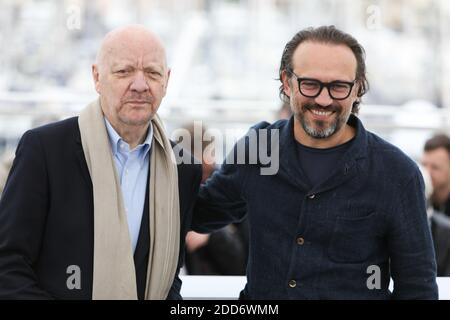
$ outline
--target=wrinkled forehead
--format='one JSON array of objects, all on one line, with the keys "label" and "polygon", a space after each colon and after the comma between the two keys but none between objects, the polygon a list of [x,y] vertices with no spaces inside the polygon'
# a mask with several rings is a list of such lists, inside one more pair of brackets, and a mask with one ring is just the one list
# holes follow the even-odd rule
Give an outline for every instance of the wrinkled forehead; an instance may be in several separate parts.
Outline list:
[{"label": "wrinkled forehead", "polygon": [[127,64],[143,66],[154,65],[160,66],[165,68],[167,63],[165,50],[159,40],[146,34],[139,34],[135,35],[131,34],[119,34],[105,39],[99,51],[97,62],[109,66],[126,63]]},{"label": "wrinkled forehead", "polygon": [[118,47],[109,49],[105,56],[105,61],[108,66],[121,65],[125,65],[142,66],[146,67],[151,66],[157,66],[162,68],[166,68],[166,60],[165,56],[164,51],[154,49],[150,50],[146,48],[141,48],[141,50],[135,50],[125,45]]},{"label": "wrinkled forehead", "polygon": [[320,80],[327,81],[340,80],[353,81],[355,77],[357,69],[357,61],[355,56],[351,49],[344,45],[308,41],[299,45],[293,54],[292,63],[294,70],[300,73],[302,77],[323,78]]}]

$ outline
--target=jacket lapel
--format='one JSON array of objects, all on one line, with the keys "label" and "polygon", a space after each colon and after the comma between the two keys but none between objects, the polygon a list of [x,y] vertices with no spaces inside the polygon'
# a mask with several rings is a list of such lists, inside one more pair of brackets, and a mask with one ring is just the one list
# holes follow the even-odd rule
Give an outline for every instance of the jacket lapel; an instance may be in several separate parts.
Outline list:
[{"label": "jacket lapel", "polygon": [[311,189],[311,194],[322,193],[336,188],[358,177],[358,179],[363,179],[364,172],[367,171],[362,169],[366,165],[367,151],[367,133],[360,120],[352,114],[348,122],[348,124],[356,129],[356,136],[351,146],[344,155],[335,168],[329,178],[312,190]]},{"label": "jacket lapel", "polygon": [[302,190],[306,191],[310,189],[307,178],[300,166],[297,152],[296,143],[294,136],[294,117],[292,116],[288,122],[281,128],[280,133],[280,147],[279,156],[280,166],[279,171],[280,177],[293,184]]},{"label": "jacket lapel", "polygon": [[75,137],[74,144],[75,142],[75,153],[83,178],[87,184],[90,190],[92,191],[92,182],[90,174],[86,163],[85,156],[83,150],[78,122],[77,120],[77,122],[76,129],[74,133]]},{"label": "jacket lapel", "polygon": [[294,118],[292,117],[280,131],[280,164],[279,175],[310,195],[324,192],[335,188],[353,179],[362,173],[360,169],[364,164],[364,159],[367,158],[367,133],[360,120],[355,116],[351,114],[348,124],[355,127],[357,133],[353,143],[328,179],[313,189],[309,186],[307,177],[301,168],[298,157],[296,142],[294,135]]}]

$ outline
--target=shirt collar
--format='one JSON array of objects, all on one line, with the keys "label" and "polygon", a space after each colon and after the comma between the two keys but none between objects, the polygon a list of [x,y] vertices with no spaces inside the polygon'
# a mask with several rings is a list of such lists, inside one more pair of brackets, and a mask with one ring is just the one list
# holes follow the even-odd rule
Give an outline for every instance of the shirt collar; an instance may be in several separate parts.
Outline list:
[{"label": "shirt collar", "polygon": [[[128,144],[123,140],[112,126],[105,116],[104,119],[113,155],[116,155],[119,149],[119,145],[122,143]],[[151,148],[153,137],[153,127],[150,121],[149,127],[146,138],[143,143],[135,147],[141,149],[139,155],[143,160]]]}]

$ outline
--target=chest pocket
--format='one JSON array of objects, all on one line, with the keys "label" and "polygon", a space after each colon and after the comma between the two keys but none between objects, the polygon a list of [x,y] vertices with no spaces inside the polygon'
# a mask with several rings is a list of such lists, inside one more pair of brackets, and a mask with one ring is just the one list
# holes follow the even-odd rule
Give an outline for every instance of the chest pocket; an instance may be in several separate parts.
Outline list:
[{"label": "chest pocket", "polygon": [[340,263],[360,263],[366,261],[374,252],[377,246],[377,235],[379,231],[376,212],[372,212],[365,216],[356,218],[342,217],[337,217],[333,230],[330,244],[328,249],[328,253],[331,260]]}]

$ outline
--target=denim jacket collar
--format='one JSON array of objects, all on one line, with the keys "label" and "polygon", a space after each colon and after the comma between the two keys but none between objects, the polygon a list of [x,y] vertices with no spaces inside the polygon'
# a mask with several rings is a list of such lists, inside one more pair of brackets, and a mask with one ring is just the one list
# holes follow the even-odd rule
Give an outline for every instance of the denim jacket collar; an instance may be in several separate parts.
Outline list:
[{"label": "denim jacket collar", "polygon": [[280,173],[290,180],[303,190],[308,190],[308,195],[314,194],[332,189],[354,178],[363,168],[363,160],[367,158],[368,148],[368,135],[361,121],[356,116],[352,114],[349,119],[348,124],[356,129],[356,135],[353,142],[350,147],[336,167],[336,168],[328,180],[312,189],[306,183],[307,179],[298,162],[298,157],[296,149],[296,141],[294,135],[294,117],[291,117],[289,121],[280,129]]}]

